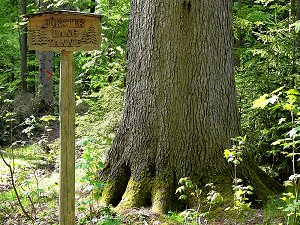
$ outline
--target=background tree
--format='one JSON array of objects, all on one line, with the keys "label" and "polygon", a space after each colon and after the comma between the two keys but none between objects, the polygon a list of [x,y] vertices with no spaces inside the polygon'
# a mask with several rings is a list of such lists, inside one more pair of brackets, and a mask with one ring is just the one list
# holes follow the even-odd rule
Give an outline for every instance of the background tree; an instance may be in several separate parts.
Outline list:
[{"label": "background tree", "polygon": [[[53,52],[51,51],[38,51],[36,52],[39,62],[39,68],[38,75],[39,85],[38,92],[37,94],[39,103],[38,108],[41,111],[51,111],[53,108],[54,95],[53,92]],[[40,11],[52,10],[51,9],[51,1],[45,0],[39,0],[38,3]]]},{"label": "background tree", "polygon": [[[100,175],[102,179],[107,179],[110,184],[103,193],[103,203],[117,205],[121,208],[126,207],[137,207],[147,205],[152,205],[153,210],[159,212],[166,212],[175,201],[175,191],[177,182],[180,178],[189,176],[200,184],[204,184],[212,179],[218,180],[222,182],[230,180],[230,170],[223,156],[223,150],[230,147],[232,137],[239,135],[240,127],[239,117],[236,103],[234,73],[233,68],[233,56],[231,3],[226,0],[214,2],[208,0],[202,1],[193,0],[187,1],[143,1],[131,0],[131,20],[129,28],[128,47],[128,58],[127,91],[125,97],[125,106],[119,129],[109,153],[107,166]],[[261,198],[266,199],[268,195],[278,187],[275,182],[267,177],[249,160],[243,166],[242,174],[251,184]]]},{"label": "background tree", "polygon": [[91,0],[90,11],[90,13],[95,13],[96,7],[97,5],[96,0]]},{"label": "background tree", "polygon": [[[27,74],[27,33],[27,26],[26,24],[22,24],[20,27],[21,29],[20,40],[20,44],[21,62],[21,87],[22,91],[25,92],[27,91],[27,80],[26,82]],[[26,0],[21,0],[21,12],[22,16],[26,15],[26,6],[27,8]]]}]

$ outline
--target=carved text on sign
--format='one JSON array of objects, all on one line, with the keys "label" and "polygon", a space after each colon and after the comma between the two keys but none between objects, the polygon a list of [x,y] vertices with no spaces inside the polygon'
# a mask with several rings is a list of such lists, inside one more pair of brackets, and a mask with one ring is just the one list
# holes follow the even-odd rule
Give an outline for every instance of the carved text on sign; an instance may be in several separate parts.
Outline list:
[{"label": "carved text on sign", "polygon": [[45,19],[45,26],[47,27],[49,26],[53,28],[67,28],[65,27],[72,28],[80,28],[84,27],[85,20],[83,19],[56,19],[53,17],[50,19]]},{"label": "carved text on sign", "polygon": [[[58,28],[52,30],[52,37],[48,38],[44,28],[38,28],[32,30],[32,45],[41,45],[48,44],[49,47],[80,47],[84,43],[90,43],[97,44],[96,33],[95,28],[93,27],[88,28],[88,30],[84,32],[80,38],[79,35],[79,30],[75,28],[84,28],[85,20],[82,19],[78,20],[74,20],[70,19],[64,20],[51,18],[45,20],[45,27]],[[73,28],[75,29],[61,29],[63,28]]]},{"label": "carved text on sign", "polygon": [[30,24],[29,29],[29,49],[40,50],[84,50],[99,49],[100,37],[100,18],[87,17],[76,15],[57,15],[53,14],[55,15],[42,16],[35,18],[31,18],[31,20],[35,20]]}]

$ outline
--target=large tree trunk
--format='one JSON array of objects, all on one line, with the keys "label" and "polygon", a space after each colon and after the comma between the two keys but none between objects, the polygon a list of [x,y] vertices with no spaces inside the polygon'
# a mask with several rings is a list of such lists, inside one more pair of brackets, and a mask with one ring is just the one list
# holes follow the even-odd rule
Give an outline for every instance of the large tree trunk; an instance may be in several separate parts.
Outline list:
[{"label": "large tree trunk", "polygon": [[[119,205],[120,208],[127,207],[136,207],[151,205],[154,211],[164,212],[170,208],[175,201],[175,191],[178,180],[182,177],[189,177],[200,182],[208,182],[210,178],[221,177],[230,180],[230,169],[223,155],[223,151],[231,146],[231,138],[239,134],[240,124],[235,95],[231,7],[230,1],[226,0],[215,1],[207,0],[179,0],[173,1],[149,0],[131,0],[131,21],[129,29],[128,46],[128,60],[127,91],[125,97],[125,107],[118,132],[109,153],[107,166],[100,175],[102,179],[106,179],[109,183],[103,194],[103,203],[108,204]],[[263,175],[245,165],[244,173],[246,178],[253,179],[251,183],[262,191],[265,198],[270,192],[260,179]],[[276,186],[274,182],[269,184]]]}]

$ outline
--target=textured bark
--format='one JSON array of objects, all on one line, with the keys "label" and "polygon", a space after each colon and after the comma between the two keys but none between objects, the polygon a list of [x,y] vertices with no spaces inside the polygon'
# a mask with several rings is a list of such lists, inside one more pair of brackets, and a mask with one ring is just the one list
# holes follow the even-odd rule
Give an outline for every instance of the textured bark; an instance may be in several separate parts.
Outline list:
[{"label": "textured bark", "polygon": [[[38,107],[40,111],[51,111],[53,107],[54,94],[53,93],[53,62],[52,64],[53,57],[53,53],[52,51],[40,52],[42,51],[37,51],[37,55],[39,60],[39,69],[38,78],[39,82],[38,93],[39,106]],[[47,6],[50,5],[52,1],[39,0],[38,3],[41,12],[42,11],[48,11],[52,9]]]},{"label": "textured bark", "polygon": [[38,79],[39,81],[38,96],[40,104],[40,109],[42,110],[46,110],[52,107],[53,103],[53,78],[52,80],[53,68],[52,60],[53,58],[53,52],[49,51],[47,52],[43,52],[37,51],[37,53],[39,61],[39,70]]},{"label": "textured bark", "polygon": [[[237,49],[241,48],[242,44],[241,45],[242,41],[242,38],[241,27],[242,26],[238,25],[237,30],[236,47]],[[239,20],[241,18],[242,4],[242,0],[238,0],[237,5],[238,3],[238,11],[237,16]],[[240,66],[240,54],[237,50],[236,52],[235,65],[238,69]]]},{"label": "textured bark", "polygon": [[[231,138],[239,135],[240,125],[235,95],[235,87],[234,74],[231,5],[229,0],[213,1],[209,0],[171,1],[151,0],[131,0],[131,18],[128,41],[128,60],[127,91],[125,97],[125,106],[119,129],[113,144],[109,152],[107,167],[101,172],[100,177],[109,181],[110,185],[105,190],[103,194],[103,203],[117,205],[121,208],[151,205],[154,211],[164,212],[170,208],[175,201],[174,195],[177,183],[180,178],[189,176],[200,183],[208,182],[210,177],[221,175],[230,179],[230,169],[223,155],[223,151],[231,146]],[[265,191],[270,192],[268,188],[259,179],[259,175],[255,175],[257,180],[253,182],[265,187]],[[253,179],[255,170],[246,170]]]}]

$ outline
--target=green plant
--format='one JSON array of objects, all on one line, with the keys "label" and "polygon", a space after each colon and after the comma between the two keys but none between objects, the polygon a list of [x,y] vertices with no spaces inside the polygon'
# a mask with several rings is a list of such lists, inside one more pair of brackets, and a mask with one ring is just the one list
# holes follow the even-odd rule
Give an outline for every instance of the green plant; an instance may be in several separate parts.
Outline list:
[{"label": "green plant", "polygon": [[[14,154],[13,149],[12,151],[11,156],[12,154],[12,160],[11,165],[5,158],[5,157],[3,149],[0,146],[0,156],[3,162],[7,167],[9,170],[11,184],[13,188],[13,190],[18,202],[18,204],[20,207],[25,216],[30,220],[34,219],[29,215],[29,214],[27,210],[25,208],[23,203],[22,202],[21,197],[18,190],[17,189],[15,174]],[[13,148],[13,147],[11,148],[12,150]]]},{"label": "green plant", "polygon": [[[44,153],[37,154],[35,153],[39,147],[36,143],[32,145],[15,146],[14,153],[15,162],[14,179],[15,186],[23,206],[30,216],[34,221],[34,224],[42,224],[45,219],[51,224],[56,218],[58,194],[58,172],[52,168],[53,165],[45,158],[49,155]],[[4,164],[3,160],[0,160],[0,165],[1,181],[3,181],[4,186],[1,185],[0,198],[0,223],[6,224],[2,221],[10,220],[10,224],[19,224],[17,223],[25,224],[29,223],[28,218],[24,217],[19,205],[17,197],[11,183],[11,178],[9,168]],[[12,164],[12,155],[11,151],[4,150],[4,156],[7,163]]]},{"label": "green plant", "polygon": [[95,142],[98,139],[92,138],[83,138],[76,144],[81,147],[84,152],[81,156],[81,158],[77,161],[76,165],[77,169],[83,170],[83,175],[80,180],[84,187],[82,190],[83,193],[86,193],[86,195],[82,201],[80,207],[80,211],[88,211],[89,216],[92,221],[95,217],[95,206],[100,198],[104,187],[106,184],[102,182],[98,179],[98,171],[104,168],[104,164],[102,161],[102,157],[97,150],[98,146]]},{"label": "green plant", "polygon": [[117,225],[122,224],[120,216],[118,216],[115,212],[114,213],[110,207],[102,207],[97,210],[93,218],[91,215],[87,215],[79,219],[79,224],[88,224],[107,225]]},{"label": "green plant", "polygon": [[280,198],[280,196],[270,196],[267,203],[264,207],[264,218],[266,222],[266,224],[283,224],[285,216],[285,212],[283,212],[282,208],[285,204]]},{"label": "green plant", "polygon": [[268,171],[271,176],[277,176],[274,178],[283,180],[290,172],[289,164],[279,151],[269,144],[278,139],[287,131],[287,127],[282,126],[278,127],[278,117],[289,117],[288,112],[280,108],[273,108],[271,113],[265,110],[251,110],[252,102],[261,96],[265,93],[269,93],[284,85],[288,89],[293,88],[299,84],[299,65],[298,61],[299,57],[299,52],[295,44],[298,35],[296,31],[294,18],[291,18],[289,13],[291,6],[289,1],[275,0],[263,0],[259,1],[234,1],[234,27],[236,42],[236,74],[237,94],[242,120],[242,133],[247,135],[247,147],[249,152],[255,154],[255,160]]},{"label": "green plant", "polygon": [[34,133],[38,125],[36,120],[35,116],[31,115],[30,117],[26,118],[25,119],[23,124],[27,127],[26,128],[22,130],[22,133],[26,134],[28,138],[32,138],[34,135]]},{"label": "green plant", "polygon": [[237,168],[241,163],[243,161],[242,158],[243,151],[245,147],[244,144],[246,140],[246,136],[242,137],[240,136],[232,139],[236,144],[233,144],[231,149],[228,149],[224,150],[224,156],[227,160],[229,162],[233,164],[234,166],[234,173],[233,186],[234,196],[233,194],[234,202],[233,207],[229,207],[225,210],[231,210],[235,212],[236,212],[235,224],[237,224],[237,221],[243,211],[248,210],[249,210],[251,203],[246,201],[250,200],[246,196],[252,194],[253,187],[249,186],[244,186],[243,183],[242,179],[238,178],[237,175]]},{"label": "green plant", "polygon": [[[206,198],[202,199],[203,190],[199,189],[197,185],[195,185],[189,177],[185,177],[180,179],[178,183],[180,186],[176,189],[176,193],[179,193],[180,195],[178,199],[184,201],[187,206],[191,202],[196,202],[196,209],[187,209],[183,211],[180,215],[175,216],[171,214],[171,218],[175,219],[179,221],[181,216],[183,218],[184,224],[208,224],[207,218],[206,218],[211,211],[212,206],[218,204],[223,201],[222,195],[213,189],[215,189],[213,183],[209,183],[205,185],[205,188],[208,188],[209,190],[206,195]],[[209,208],[203,212],[204,208],[204,204]]]},{"label": "green plant", "polygon": [[[269,94],[265,94],[258,99],[254,103],[253,108],[259,108],[263,109],[269,104],[274,105],[268,109],[280,108],[290,113],[289,120],[285,117],[279,119],[279,126],[283,123],[285,123],[289,129],[286,133],[283,138],[277,140],[272,143],[272,146],[281,146],[284,150],[280,152],[287,158],[291,159],[292,165],[292,175],[289,176],[288,181],[285,182],[285,185],[294,189],[288,193],[284,193],[282,199],[286,203],[286,207],[281,207],[287,215],[287,224],[290,224],[290,222],[295,225],[299,223],[298,217],[300,217],[300,202],[299,198],[300,184],[300,175],[297,171],[297,161],[299,161],[299,153],[298,149],[300,141],[300,133],[299,135],[300,127],[299,125],[300,121],[300,112],[299,108],[300,98],[299,99],[300,93],[295,89],[291,89],[284,92],[282,91],[284,87],[283,87],[276,90]],[[284,96],[283,98],[279,98],[280,96]]]}]

